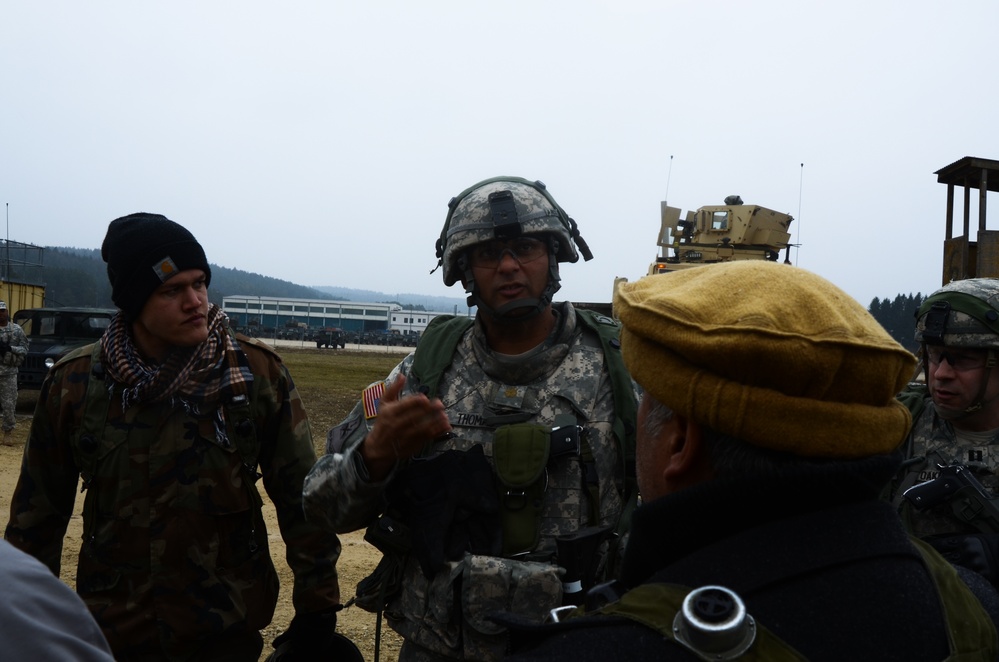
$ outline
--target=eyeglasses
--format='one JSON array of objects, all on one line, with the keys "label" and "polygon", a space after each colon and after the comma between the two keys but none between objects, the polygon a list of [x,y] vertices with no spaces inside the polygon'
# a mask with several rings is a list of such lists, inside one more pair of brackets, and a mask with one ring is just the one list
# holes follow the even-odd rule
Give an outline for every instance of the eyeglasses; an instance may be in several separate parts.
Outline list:
[{"label": "eyeglasses", "polygon": [[474,268],[497,268],[503,258],[504,254],[509,253],[521,265],[535,261],[548,253],[547,244],[539,240],[527,237],[522,237],[506,241],[492,241],[472,247],[469,251],[469,257],[470,265]]},{"label": "eyeglasses", "polygon": [[928,361],[934,365],[938,365],[945,360],[949,363],[952,369],[959,372],[974,370],[984,367],[987,361],[987,352],[948,349],[941,346],[927,346],[925,350]]}]

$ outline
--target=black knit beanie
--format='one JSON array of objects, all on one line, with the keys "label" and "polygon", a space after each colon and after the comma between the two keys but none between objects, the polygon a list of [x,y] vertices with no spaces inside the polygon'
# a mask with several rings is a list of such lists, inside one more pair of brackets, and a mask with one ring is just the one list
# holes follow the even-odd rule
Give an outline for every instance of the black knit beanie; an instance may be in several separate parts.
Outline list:
[{"label": "black knit beanie", "polygon": [[135,213],[116,219],[110,223],[101,250],[102,258],[107,264],[107,272],[112,288],[112,301],[130,317],[138,316],[152,292],[177,272],[192,269],[202,269],[206,276],[206,286],[210,284],[211,272],[203,248],[187,229],[161,215],[145,213]]}]

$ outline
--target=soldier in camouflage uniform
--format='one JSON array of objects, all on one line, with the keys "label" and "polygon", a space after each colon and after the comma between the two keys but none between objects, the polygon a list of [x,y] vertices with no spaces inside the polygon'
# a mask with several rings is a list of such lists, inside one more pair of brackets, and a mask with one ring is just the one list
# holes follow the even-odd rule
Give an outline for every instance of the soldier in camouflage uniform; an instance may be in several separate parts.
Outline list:
[{"label": "soldier in camouflage uniform", "polygon": [[23,362],[28,351],[28,340],[20,326],[10,321],[6,302],[0,300],[0,406],[3,412],[2,428],[3,432],[3,445],[12,446],[12,432],[16,425],[17,381],[18,368]]},{"label": "soldier in camouflage uniform", "polygon": [[[576,245],[588,260],[590,255],[573,222],[538,182],[506,177],[480,182],[452,200],[437,250],[447,286],[460,280],[477,310],[475,320],[437,318],[421,338],[420,346],[382,381],[373,385],[343,423],[329,432],[327,451],[305,480],[306,516],[340,533],[370,526],[382,513],[402,511],[402,521],[411,527],[412,550],[404,565],[400,592],[388,597],[385,612],[391,625],[404,639],[400,660],[497,660],[506,648],[506,631],[487,618],[491,612],[510,609],[540,619],[563,600],[562,571],[556,557],[556,537],[590,527],[617,527],[630,497],[625,486],[621,412],[627,412],[632,432],[636,393],[616,349],[606,350],[592,327],[599,324],[612,329],[616,348],[617,322],[551,300],[559,285],[558,262],[578,260]],[[535,520],[512,525],[507,510],[524,504],[524,492]],[[426,356],[443,353],[439,381],[420,366]],[[553,428],[576,433],[581,443],[564,448]],[[615,397],[611,384],[614,375],[625,375],[626,393]],[[526,476],[517,490],[508,489],[508,472]],[[496,492],[519,495],[518,505],[510,505]],[[610,545],[605,542],[600,553],[603,559]]]},{"label": "soldier in camouflage uniform", "polygon": [[918,310],[915,338],[919,344],[926,384],[913,384],[899,397],[913,412],[913,426],[904,448],[908,460],[891,487],[890,496],[914,535],[928,539],[952,561],[974,568],[995,582],[999,579],[999,535],[981,534],[975,525],[954,519],[949,502],[918,511],[901,496],[907,488],[937,478],[939,466],[958,465],[968,467],[982,484],[994,493],[999,490],[999,334],[999,279],[977,278],[952,282],[929,296]]},{"label": "soldier in camouflage uniform", "polygon": [[341,548],[336,537],[305,521],[301,505],[301,482],[316,459],[306,414],[287,370],[269,347],[230,333],[226,316],[206,296],[211,273],[202,247],[186,229],[160,215],[134,214],[111,222],[102,249],[116,304],[121,309],[100,342],[76,351],[55,365],[42,387],[5,535],[8,541],[42,561],[58,576],[63,541],[81,474],[85,493],[82,542],[75,587],[99,623],[118,660],[258,660],[263,645],[260,630],[271,621],[279,588],[255,482],[260,477],[275,506],[294,577],[295,620],[275,645],[318,653],[332,649],[339,595],[335,565]]}]

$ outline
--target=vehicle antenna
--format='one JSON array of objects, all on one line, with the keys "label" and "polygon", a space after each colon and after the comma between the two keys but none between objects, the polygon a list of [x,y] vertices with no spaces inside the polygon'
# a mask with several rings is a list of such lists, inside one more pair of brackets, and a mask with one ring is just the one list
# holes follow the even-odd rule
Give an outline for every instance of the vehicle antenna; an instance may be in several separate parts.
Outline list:
[{"label": "vehicle antenna", "polygon": [[673,159],[673,155],[670,155],[670,160],[669,164],[667,180],[666,191],[664,199],[664,203],[668,201],[668,192],[671,175],[672,165]]},{"label": "vehicle antenna", "polygon": [[11,286],[9,281],[10,271],[9,228],[9,202],[5,202],[6,212],[5,245],[5,258],[4,281],[7,291],[6,301],[11,302]]},{"label": "vehicle antenna", "polygon": [[801,211],[803,182],[803,170],[804,164],[803,161],[800,165],[799,188],[799,202],[797,219],[798,223],[796,227],[798,238],[798,240],[795,245],[795,264],[798,265],[798,253],[800,249],[801,241]]}]

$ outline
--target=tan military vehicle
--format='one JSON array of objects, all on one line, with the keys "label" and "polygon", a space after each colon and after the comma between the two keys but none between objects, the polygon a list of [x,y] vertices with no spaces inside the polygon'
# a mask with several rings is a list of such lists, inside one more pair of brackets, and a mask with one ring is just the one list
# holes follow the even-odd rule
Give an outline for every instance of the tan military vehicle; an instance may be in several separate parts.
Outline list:
[{"label": "tan military vehicle", "polygon": [[[661,202],[661,227],[659,235],[660,256],[649,267],[648,275],[674,271],[704,264],[734,260],[759,259],[777,261],[781,250],[790,248],[789,228],[793,216],[755,205],[745,205],[739,196],[727,196],[724,205],[700,207],[697,211],[688,212],[685,219],[681,220],[681,210]],[[785,263],[790,257],[785,253]]]}]

